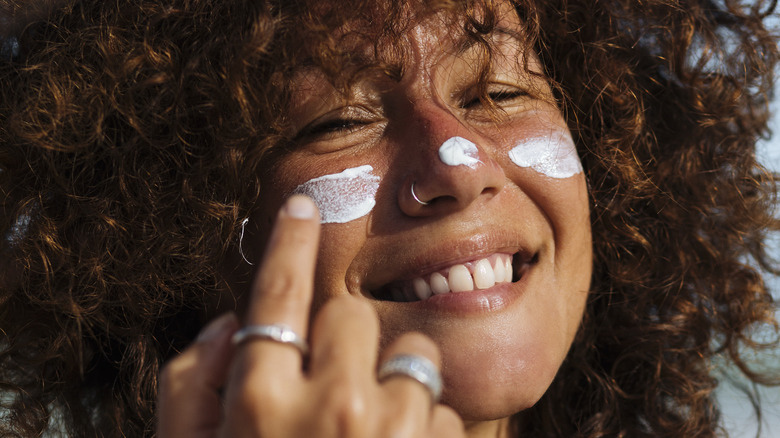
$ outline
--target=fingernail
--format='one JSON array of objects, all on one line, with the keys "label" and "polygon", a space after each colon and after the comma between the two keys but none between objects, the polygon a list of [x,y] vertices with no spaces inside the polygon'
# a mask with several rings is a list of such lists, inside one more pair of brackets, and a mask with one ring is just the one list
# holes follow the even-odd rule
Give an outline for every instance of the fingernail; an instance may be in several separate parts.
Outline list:
[{"label": "fingernail", "polygon": [[218,337],[229,328],[237,325],[237,317],[233,312],[229,312],[212,321],[205,327],[201,331],[196,339],[196,342],[208,342]]},{"label": "fingernail", "polygon": [[306,196],[300,195],[294,195],[287,200],[284,209],[285,213],[290,217],[298,219],[310,219],[315,216],[316,208],[312,200]]}]

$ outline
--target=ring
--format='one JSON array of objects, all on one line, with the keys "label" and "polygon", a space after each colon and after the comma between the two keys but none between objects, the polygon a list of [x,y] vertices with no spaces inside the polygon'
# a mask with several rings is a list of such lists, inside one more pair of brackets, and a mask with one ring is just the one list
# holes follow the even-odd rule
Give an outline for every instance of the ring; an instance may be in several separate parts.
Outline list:
[{"label": "ring", "polygon": [[415,185],[414,181],[411,185],[411,193],[414,200],[421,205],[428,205],[428,202],[425,202],[419,199],[414,190],[414,185]]},{"label": "ring", "polygon": [[252,338],[256,338],[262,340],[268,340],[279,343],[291,345],[298,349],[303,356],[307,356],[309,352],[309,347],[306,341],[289,327],[282,324],[272,324],[270,325],[253,325],[247,326],[237,331],[232,338],[232,344],[238,345]]},{"label": "ring", "polygon": [[378,380],[382,382],[392,376],[406,376],[422,384],[430,392],[433,403],[438,403],[442,392],[442,382],[440,373],[437,367],[428,359],[422,356],[416,355],[398,355],[391,358],[380,366],[378,373]]}]

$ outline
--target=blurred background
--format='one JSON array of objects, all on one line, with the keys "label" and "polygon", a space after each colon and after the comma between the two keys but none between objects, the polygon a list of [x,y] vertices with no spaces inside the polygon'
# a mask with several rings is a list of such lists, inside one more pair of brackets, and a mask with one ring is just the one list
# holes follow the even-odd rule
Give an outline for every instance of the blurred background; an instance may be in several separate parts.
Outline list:
[{"label": "blurred background", "polygon": [[[718,390],[718,397],[721,407],[725,426],[731,438],[780,438],[780,388],[758,388],[757,392],[763,411],[761,420],[757,419],[750,397],[739,388],[744,388],[748,385],[745,379],[739,377],[739,372],[733,369],[725,368],[720,374],[720,379],[723,383]],[[759,157],[770,170],[780,173],[780,87],[779,87],[772,107],[773,118],[770,125],[774,136],[761,142],[759,146]],[[764,363],[773,364],[776,369],[780,363],[780,350],[773,354],[756,359]],[[780,278],[770,277],[769,279],[776,302],[780,302]],[[776,260],[780,260],[780,235],[774,235],[772,241],[773,253]],[[780,216],[780,205],[776,205],[775,214]],[[776,317],[780,318],[780,308]]]}]

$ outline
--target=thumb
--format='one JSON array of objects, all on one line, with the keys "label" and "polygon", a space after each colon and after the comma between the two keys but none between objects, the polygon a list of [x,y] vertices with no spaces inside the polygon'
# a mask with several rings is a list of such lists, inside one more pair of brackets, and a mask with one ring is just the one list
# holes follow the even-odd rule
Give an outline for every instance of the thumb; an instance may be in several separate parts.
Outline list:
[{"label": "thumb", "polygon": [[160,374],[157,410],[158,414],[157,433],[158,438],[194,437],[199,438],[214,438],[222,417],[219,390],[224,384],[233,353],[233,348],[229,339],[239,326],[235,314],[228,313],[213,321],[204,328],[194,343],[165,366]]}]

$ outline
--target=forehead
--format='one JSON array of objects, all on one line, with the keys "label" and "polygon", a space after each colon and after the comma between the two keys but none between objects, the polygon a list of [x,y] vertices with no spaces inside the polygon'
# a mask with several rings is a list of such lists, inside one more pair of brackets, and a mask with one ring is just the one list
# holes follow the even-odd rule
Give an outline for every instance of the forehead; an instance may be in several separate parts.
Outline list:
[{"label": "forehead", "polygon": [[292,52],[297,52],[292,70],[296,73],[318,69],[331,78],[344,78],[347,74],[372,69],[379,69],[389,76],[401,76],[406,68],[433,54],[459,54],[478,46],[478,51],[486,53],[499,44],[510,43],[515,46],[530,46],[523,27],[513,6],[505,1],[481,3],[475,0],[467,5],[459,2],[443,2],[446,6],[433,7],[427,4],[437,2],[364,2],[349,13],[343,13],[352,6],[351,2],[336,2],[317,7],[314,13],[301,18],[301,32],[291,35]]},{"label": "forehead", "polygon": [[[458,83],[458,87],[472,87],[480,93],[487,92],[480,85],[496,79],[497,71],[501,80],[526,85],[530,93],[547,96],[549,88],[528,34],[525,24],[509,2],[497,2],[490,7],[484,6],[469,8],[464,6],[434,9],[408,6],[389,12],[374,10],[352,14],[336,27],[321,27],[322,33],[308,39],[304,60],[296,65],[288,77],[283,132],[292,133],[308,115],[331,108],[339,102],[358,101],[368,102],[379,98],[380,94],[405,81],[424,80],[434,81],[434,77],[448,77],[449,83]],[[456,58],[458,63],[456,69],[452,63]]]}]

